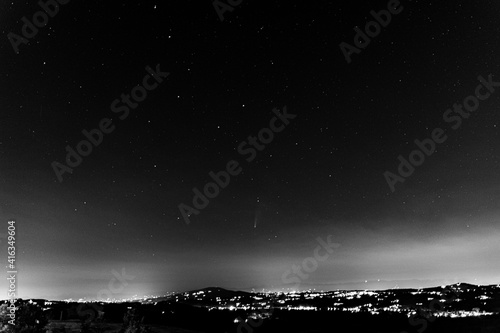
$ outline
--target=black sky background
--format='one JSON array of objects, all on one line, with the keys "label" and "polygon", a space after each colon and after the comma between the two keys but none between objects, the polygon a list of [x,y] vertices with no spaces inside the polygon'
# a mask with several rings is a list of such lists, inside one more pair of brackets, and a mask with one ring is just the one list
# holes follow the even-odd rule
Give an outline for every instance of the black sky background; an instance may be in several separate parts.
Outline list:
[{"label": "black sky background", "polygon": [[[159,2],[73,1],[60,7],[60,12],[16,55],[7,37],[8,32],[20,33],[23,15],[30,18],[40,9],[36,2],[1,3],[2,41],[0,45],[0,186],[2,220],[16,219],[18,235],[19,294],[25,297],[94,297],[113,276],[111,271],[124,269],[135,277],[122,295],[146,294],[216,285],[231,288],[282,289],[281,273],[312,254],[317,238],[331,234],[343,246],[302,285],[314,288],[420,286],[446,282],[497,283],[499,170],[498,92],[492,94],[456,131],[443,121],[443,112],[475,91],[479,75],[500,79],[498,60],[499,30],[497,22],[500,6],[492,1],[470,2],[402,1],[403,11],[348,64],[338,46],[342,41],[352,44],[355,26],[363,27],[371,19],[370,11],[387,8],[387,1],[242,2],[221,22],[210,1]],[[413,140],[428,138],[435,127],[445,128],[448,138],[393,194],[383,176],[384,171],[397,172],[399,154],[407,157],[415,147]],[[202,188],[210,179],[207,173],[221,171],[229,160],[238,160],[244,170],[186,226],[178,209],[180,203],[191,205],[193,187]],[[60,183],[51,166],[52,161],[64,162],[66,145],[73,147],[84,138],[80,131],[96,128],[102,118],[112,118],[116,127],[71,174],[66,173]],[[123,121],[109,109],[111,102],[143,81],[146,66],[157,67],[171,74]],[[269,125],[273,108],[284,109],[298,116],[250,163],[236,151],[239,144]]]}]

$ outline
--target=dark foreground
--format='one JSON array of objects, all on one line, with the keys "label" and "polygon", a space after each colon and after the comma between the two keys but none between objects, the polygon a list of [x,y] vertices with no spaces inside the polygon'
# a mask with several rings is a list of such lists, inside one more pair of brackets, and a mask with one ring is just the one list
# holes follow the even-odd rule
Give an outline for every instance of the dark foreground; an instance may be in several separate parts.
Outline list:
[{"label": "dark foreground", "polygon": [[[410,333],[414,332],[467,333],[500,333],[500,316],[493,316],[474,318],[439,318],[429,321],[422,321],[417,325],[412,326],[408,319],[399,314],[385,315],[328,313],[314,312],[309,313],[302,311],[276,311],[276,316],[270,319],[252,322],[253,327],[248,323],[230,323],[235,315],[226,311],[217,311],[209,314],[196,311],[182,314],[176,318],[171,318],[165,325],[144,321],[143,332],[169,333],[224,332],[285,332],[310,333],[329,332],[400,333],[404,331]],[[60,333],[81,332],[81,322],[76,321],[51,321],[47,326],[47,332]],[[88,332],[125,332],[122,322],[108,323],[94,324]]]},{"label": "dark foreground", "polygon": [[[117,332],[121,333],[176,332],[182,333],[197,332],[217,333],[232,332],[242,333],[263,332],[312,332],[414,333],[433,332],[448,333],[500,333],[500,285],[478,286],[467,284],[458,284],[448,286],[420,289],[404,289],[376,291],[361,290],[347,291],[308,291],[297,293],[253,293],[215,288],[210,288],[121,303],[90,302],[84,303],[61,301],[33,300],[18,300],[15,305],[19,307],[17,313],[16,326],[13,331],[1,330],[6,333],[22,332],[27,333],[60,333],[79,332],[96,333]],[[0,306],[0,316],[3,324],[7,324],[7,303]]]}]

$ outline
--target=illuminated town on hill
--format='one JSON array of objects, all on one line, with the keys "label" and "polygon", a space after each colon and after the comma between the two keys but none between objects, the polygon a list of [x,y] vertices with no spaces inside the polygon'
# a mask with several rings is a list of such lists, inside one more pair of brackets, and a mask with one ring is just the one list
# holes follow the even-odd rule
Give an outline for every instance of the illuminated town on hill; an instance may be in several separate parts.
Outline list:
[{"label": "illuminated town on hill", "polygon": [[[457,284],[452,286],[411,290],[398,289],[379,291],[362,290],[348,291],[320,291],[312,290],[288,293],[278,292],[267,292],[253,293],[230,291],[219,288],[210,288],[193,292],[171,293],[160,296],[147,295],[142,297],[134,297],[127,299],[116,299],[103,301],[97,303],[126,303],[157,304],[161,302],[177,302],[189,304],[196,307],[201,307],[211,310],[245,310],[261,318],[270,318],[269,311],[273,309],[307,311],[344,311],[354,313],[366,312],[375,315],[385,312],[405,313],[409,316],[415,314],[417,309],[422,308],[432,310],[433,315],[437,317],[474,317],[500,314],[499,300],[500,292],[500,285],[490,286],[478,286]],[[68,303],[91,303],[96,301],[67,299],[61,301]],[[55,301],[43,301],[43,305],[48,309]],[[434,309],[429,305],[436,300],[440,305]]]}]

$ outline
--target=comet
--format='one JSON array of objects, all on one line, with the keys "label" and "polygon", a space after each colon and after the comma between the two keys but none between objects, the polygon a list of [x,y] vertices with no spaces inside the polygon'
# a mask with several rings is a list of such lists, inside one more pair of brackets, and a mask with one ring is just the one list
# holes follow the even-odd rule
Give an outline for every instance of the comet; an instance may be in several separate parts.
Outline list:
[{"label": "comet", "polygon": [[254,223],[254,230],[257,226],[257,222],[260,217],[261,213],[261,206],[259,197],[257,197],[257,203],[255,212]]}]

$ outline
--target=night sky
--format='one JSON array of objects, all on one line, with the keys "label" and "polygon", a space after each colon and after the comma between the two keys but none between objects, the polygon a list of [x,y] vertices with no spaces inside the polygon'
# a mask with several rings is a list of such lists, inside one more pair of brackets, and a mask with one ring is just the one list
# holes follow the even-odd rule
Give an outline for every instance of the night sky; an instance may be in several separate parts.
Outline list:
[{"label": "night sky", "polygon": [[[41,8],[36,1],[0,2],[1,41],[0,46],[0,220],[5,236],[8,219],[16,219],[18,297],[96,299],[114,277],[113,270],[134,277],[112,294],[117,298],[217,286],[245,290],[290,290],[282,278],[283,273],[314,255],[318,237],[341,244],[296,289],[425,287],[458,282],[497,284],[500,278],[500,205],[499,130],[500,116],[500,29],[498,24],[499,2],[400,1],[400,12],[365,46],[350,54],[349,64],[339,44],[354,46],[355,28],[374,20],[369,11],[387,10],[389,1],[280,1],[243,1],[220,18],[211,1],[72,1],[59,5],[59,10],[26,44],[19,42],[17,55],[9,32],[22,37],[23,16],[31,22]],[[201,190],[213,180],[209,174],[226,170],[228,163],[238,172],[198,214],[190,213],[187,224],[179,205],[193,206],[194,188]],[[415,142],[430,139],[435,128],[444,130],[432,154],[414,153],[413,157],[426,159],[392,189],[385,176],[401,177],[397,168],[417,147]],[[53,165],[66,165],[67,147],[74,150],[85,134],[101,126],[107,130],[98,146],[80,146],[87,156],[58,178]],[[452,109],[479,90],[483,98],[474,112]],[[6,238],[1,243],[3,263],[7,260]],[[133,92],[143,101],[122,101]],[[285,121],[272,119],[285,111],[290,117]],[[260,134],[269,143],[249,143]],[[280,131],[268,131],[272,122]],[[4,278],[0,292],[8,289]]]}]

